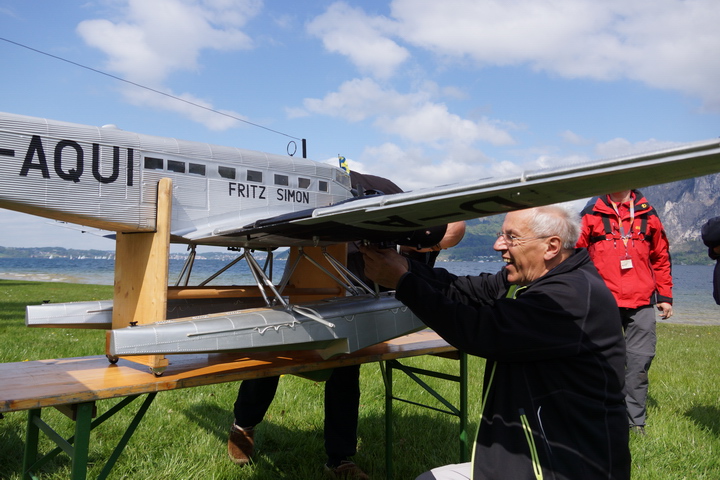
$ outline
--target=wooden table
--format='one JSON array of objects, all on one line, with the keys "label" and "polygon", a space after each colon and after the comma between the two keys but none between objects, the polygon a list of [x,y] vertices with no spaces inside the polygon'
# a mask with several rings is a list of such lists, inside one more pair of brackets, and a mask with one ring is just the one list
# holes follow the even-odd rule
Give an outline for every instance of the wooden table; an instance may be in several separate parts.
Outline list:
[{"label": "wooden table", "polygon": [[[335,367],[380,361],[386,389],[386,456],[388,478],[392,478],[392,400],[408,401],[392,395],[392,372],[397,369],[406,373],[443,403],[449,410],[443,410],[460,418],[461,440],[461,461],[466,461],[468,456],[467,421],[467,359],[429,329],[371,346],[353,353],[324,361],[316,351],[297,351],[169,356],[169,365],[161,376],[152,375],[146,366],[121,358],[117,364],[110,364],[104,356],[55,359],[0,364],[0,412],[28,410],[28,420],[22,478],[32,479],[35,469],[64,450],[72,459],[72,480],[86,479],[91,431],[141,395],[148,395],[98,477],[106,478],[158,392],[285,374],[302,374]],[[399,359],[422,355],[439,355],[459,359],[461,373],[456,376],[416,369],[402,365]],[[417,373],[460,382],[460,407],[456,407],[435,393],[418,378]],[[76,422],[74,436],[65,440],[41,419],[42,408],[55,407]],[[40,430],[59,446],[38,460],[38,443]],[[105,413],[94,420],[95,401],[113,399],[122,399]]]}]

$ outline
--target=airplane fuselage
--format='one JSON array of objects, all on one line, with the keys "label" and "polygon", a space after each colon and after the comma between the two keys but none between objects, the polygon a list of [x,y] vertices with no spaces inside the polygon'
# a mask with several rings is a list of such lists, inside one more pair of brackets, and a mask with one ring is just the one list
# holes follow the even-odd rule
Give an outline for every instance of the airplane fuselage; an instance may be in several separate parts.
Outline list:
[{"label": "airplane fuselage", "polygon": [[[349,176],[342,169],[304,159],[127,132],[111,127],[93,127],[0,113],[0,207],[122,233],[145,232],[138,235],[117,235],[116,277],[111,319],[107,305],[60,305],[28,310],[27,325],[87,324],[104,328],[110,319],[107,355],[163,355],[168,353],[280,348],[324,348],[331,352],[349,351],[423,326],[390,292],[384,297],[366,287],[371,296],[343,298],[345,290],[356,292],[355,286],[326,274],[332,269],[342,272],[341,264],[327,250],[346,255],[343,243],[361,240],[417,246],[415,232],[428,233],[434,226],[536,206],[564,202],[601,194],[720,172],[720,142],[715,139],[611,159],[508,174],[498,178],[485,177],[461,183],[396,194],[353,197]],[[167,246],[168,242],[244,247],[257,283],[254,289],[232,289],[231,296],[262,299],[266,307],[176,319],[170,329],[167,320]],[[247,250],[266,247],[324,246],[338,244],[328,248],[290,248],[292,261],[277,289]],[[207,305],[197,305],[208,314]],[[328,269],[316,262],[326,261]]]},{"label": "airplane fuselage", "polygon": [[246,246],[279,246],[248,243],[242,236],[224,236],[223,233],[260,219],[334,204],[352,197],[349,176],[339,168],[306,159],[127,132],[112,126],[94,127],[5,113],[0,113],[0,207],[54,219],[117,232],[141,232],[155,230],[157,183],[162,178],[171,178],[173,183],[171,238],[173,242]]}]

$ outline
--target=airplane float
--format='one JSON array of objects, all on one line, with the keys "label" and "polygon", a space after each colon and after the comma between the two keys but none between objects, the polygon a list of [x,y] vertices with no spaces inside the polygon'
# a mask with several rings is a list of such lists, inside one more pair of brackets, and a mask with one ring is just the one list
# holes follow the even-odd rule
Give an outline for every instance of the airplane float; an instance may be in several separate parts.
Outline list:
[{"label": "airplane float", "polygon": [[[306,159],[128,132],[112,126],[94,127],[0,112],[0,208],[115,232],[116,254],[113,300],[27,306],[26,324],[32,327],[107,328],[106,354],[112,363],[122,356],[147,364],[155,374],[161,374],[169,360],[164,355],[259,350],[319,349],[327,356],[348,353],[425,327],[391,292],[379,293],[345,268],[346,242],[361,241],[420,246],[429,228],[464,220],[720,172],[720,139],[697,142],[659,151],[547,169],[540,169],[500,178],[488,177],[456,184],[388,195],[366,195],[351,188],[350,176],[344,169]],[[239,253],[233,263],[245,260],[257,284],[249,286],[228,286],[188,285],[197,245],[224,246]],[[169,243],[188,244],[191,253],[175,285],[168,286]],[[279,282],[273,278],[273,251],[279,247],[290,247],[289,259]]]}]

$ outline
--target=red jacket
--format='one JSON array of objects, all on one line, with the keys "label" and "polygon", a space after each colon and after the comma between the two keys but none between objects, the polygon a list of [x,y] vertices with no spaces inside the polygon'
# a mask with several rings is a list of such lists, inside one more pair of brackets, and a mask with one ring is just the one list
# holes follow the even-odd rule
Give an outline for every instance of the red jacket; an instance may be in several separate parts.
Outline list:
[{"label": "red jacket", "polygon": [[[634,202],[634,219],[631,227],[630,203],[618,205],[616,211],[607,195],[591,199],[582,212],[582,230],[577,246],[586,247],[596,267],[615,297],[619,307],[626,308],[635,308],[663,302],[672,303],[672,281],[669,245],[663,226],[655,210],[639,190],[632,190],[631,197]],[[626,234],[626,242],[622,237],[620,232],[618,211]]]}]

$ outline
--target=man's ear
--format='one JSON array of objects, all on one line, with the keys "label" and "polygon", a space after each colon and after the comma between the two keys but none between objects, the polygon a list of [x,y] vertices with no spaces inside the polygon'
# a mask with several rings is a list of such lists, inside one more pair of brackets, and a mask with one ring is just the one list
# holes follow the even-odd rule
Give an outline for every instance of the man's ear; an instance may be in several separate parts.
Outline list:
[{"label": "man's ear", "polygon": [[556,257],[561,253],[562,249],[562,241],[560,237],[556,236],[552,236],[547,239],[546,246],[546,251],[544,257],[546,261],[551,260]]}]

